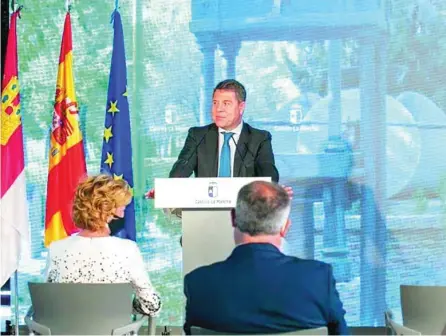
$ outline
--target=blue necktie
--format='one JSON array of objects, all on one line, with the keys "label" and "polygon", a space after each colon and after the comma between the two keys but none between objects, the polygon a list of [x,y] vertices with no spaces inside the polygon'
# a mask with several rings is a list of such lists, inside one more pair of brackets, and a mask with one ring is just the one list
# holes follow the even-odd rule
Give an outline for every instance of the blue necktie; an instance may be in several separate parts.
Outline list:
[{"label": "blue necktie", "polygon": [[224,140],[221,152],[219,166],[219,172],[218,177],[231,177],[231,153],[230,149],[229,142],[231,138],[234,133],[230,132],[222,132],[224,136]]}]

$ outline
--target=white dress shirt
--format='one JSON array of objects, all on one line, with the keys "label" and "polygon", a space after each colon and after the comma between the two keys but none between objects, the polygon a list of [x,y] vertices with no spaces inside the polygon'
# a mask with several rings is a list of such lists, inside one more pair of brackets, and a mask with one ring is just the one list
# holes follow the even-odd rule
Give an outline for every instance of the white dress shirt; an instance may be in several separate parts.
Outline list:
[{"label": "white dress shirt", "polygon": [[232,137],[234,141],[230,138],[229,143],[231,155],[231,177],[235,176],[233,175],[234,170],[234,164],[236,149],[236,144],[237,144],[240,137],[241,132],[243,128],[243,121],[241,121],[239,125],[234,129],[229,131],[221,128],[218,128],[219,135],[218,142],[219,146],[218,159],[218,166],[217,175],[220,169],[220,158],[224,141],[224,137],[223,133],[226,132],[230,132],[234,133]]}]

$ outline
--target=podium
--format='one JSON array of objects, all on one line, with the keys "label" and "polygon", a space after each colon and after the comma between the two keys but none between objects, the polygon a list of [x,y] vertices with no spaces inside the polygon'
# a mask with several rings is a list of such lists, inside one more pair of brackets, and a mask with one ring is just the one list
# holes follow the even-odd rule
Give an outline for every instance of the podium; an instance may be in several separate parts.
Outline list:
[{"label": "podium", "polygon": [[183,273],[185,275],[198,267],[224,260],[230,255],[234,247],[233,231],[230,214],[230,210],[236,206],[237,194],[243,186],[254,181],[271,181],[271,177],[255,177],[253,178],[155,178],[155,185],[156,194],[155,199],[155,208],[168,209],[177,213],[181,213],[182,225]]}]

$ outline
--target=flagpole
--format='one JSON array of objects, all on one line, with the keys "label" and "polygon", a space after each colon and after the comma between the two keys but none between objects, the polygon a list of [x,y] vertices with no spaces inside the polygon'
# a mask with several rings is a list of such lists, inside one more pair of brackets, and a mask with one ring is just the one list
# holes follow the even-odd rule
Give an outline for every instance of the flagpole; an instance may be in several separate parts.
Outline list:
[{"label": "flagpole", "polygon": [[15,319],[15,335],[19,335],[19,310],[18,287],[18,272],[17,269],[14,273],[14,293]]}]

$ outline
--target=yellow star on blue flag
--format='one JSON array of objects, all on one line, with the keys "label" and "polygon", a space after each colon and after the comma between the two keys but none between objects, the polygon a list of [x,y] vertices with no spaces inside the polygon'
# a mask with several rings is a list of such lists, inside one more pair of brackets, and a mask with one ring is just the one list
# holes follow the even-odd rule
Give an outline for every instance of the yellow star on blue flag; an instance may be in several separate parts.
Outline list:
[{"label": "yellow star on blue flag", "polygon": [[112,126],[108,127],[107,129],[107,126],[104,130],[104,139],[107,143],[109,140],[113,135],[112,130]]},{"label": "yellow star on blue flag", "polygon": [[110,168],[111,169],[113,163],[114,163],[113,155],[114,154],[106,152],[108,153],[106,153],[107,156],[106,161],[105,159],[104,164],[107,164]]},{"label": "yellow star on blue flag", "polygon": [[120,111],[117,107],[118,102],[117,100],[115,101],[110,101],[110,107],[107,111],[111,113],[114,116],[115,113]]}]

